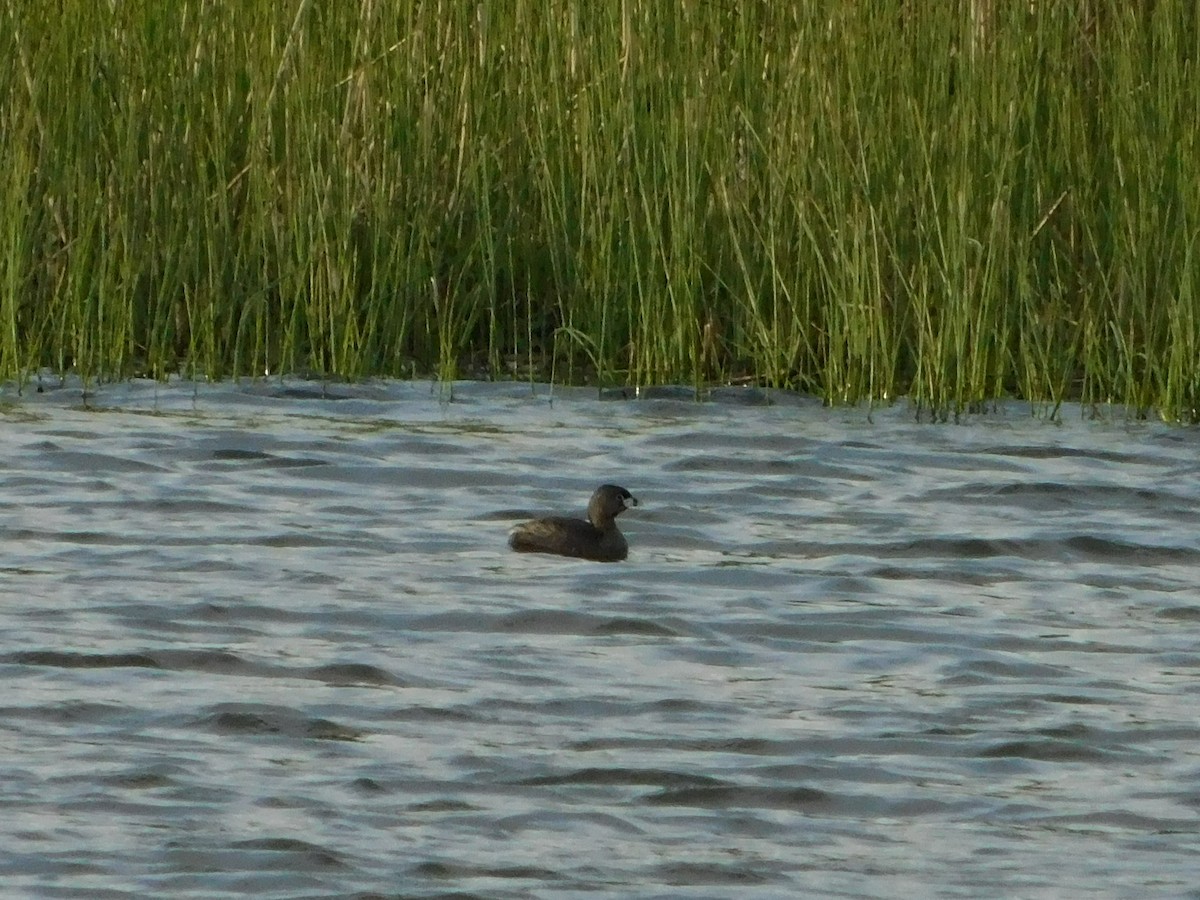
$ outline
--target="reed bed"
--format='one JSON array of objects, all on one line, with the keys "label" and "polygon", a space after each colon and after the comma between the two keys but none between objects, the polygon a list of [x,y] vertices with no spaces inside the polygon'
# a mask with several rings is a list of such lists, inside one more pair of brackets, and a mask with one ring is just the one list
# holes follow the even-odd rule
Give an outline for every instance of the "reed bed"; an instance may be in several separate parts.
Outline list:
[{"label": "reed bed", "polygon": [[1200,417],[1200,76],[1200,25],[1193,0],[876,3],[694,0],[589,2],[264,2],[63,0],[52,15],[32,0],[5,0],[0,17],[0,377],[17,378],[48,368],[98,379],[140,374],[215,378],[285,372],[343,376],[517,377],[623,384],[752,382],[815,393],[836,404],[906,397],[942,416],[1014,396],[1041,403],[1119,403],[1184,421]]}]

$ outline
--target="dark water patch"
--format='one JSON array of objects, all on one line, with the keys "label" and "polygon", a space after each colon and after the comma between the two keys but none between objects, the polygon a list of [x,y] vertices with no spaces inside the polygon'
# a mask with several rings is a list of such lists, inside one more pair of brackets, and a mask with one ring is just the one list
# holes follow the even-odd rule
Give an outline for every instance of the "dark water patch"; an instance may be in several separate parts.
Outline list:
[{"label": "dark water patch", "polygon": [[38,569],[23,567],[6,567],[0,566],[0,576],[13,577],[54,577],[59,574],[56,570],[48,568]]},{"label": "dark water patch", "polygon": [[651,786],[667,788],[698,787],[718,787],[723,785],[722,780],[709,776],[665,770],[590,767],[560,774],[538,776],[520,780],[519,784],[530,786],[546,786],[574,784],[600,786]]},{"label": "dark water patch", "polygon": [[1065,543],[1070,550],[1087,560],[1119,564],[1132,564],[1142,566],[1151,566],[1170,563],[1200,562],[1200,548],[1145,544],[1088,535],[1070,537]]},{"label": "dark water patch", "polygon": [[1083,707],[1111,704],[1115,698],[1113,689],[1100,689],[1091,694],[1077,693],[1053,693],[1039,694],[1037,699],[1041,703],[1065,706],[1085,706]]},{"label": "dark water patch", "polygon": [[270,461],[276,458],[275,454],[260,450],[236,448],[218,448],[212,452],[210,458],[216,461]]},{"label": "dark water patch", "polygon": [[1123,464],[1136,464],[1141,460],[1134,454],[1107,450],[1097,447],[1075,447],[1059,445],[1039,445],[1037,446],[999,446],[975,448],[971,451],[978,455],[992,455],[1000,457],[1012,457],[1042,461],[1064,459],[1092,460],[1100,462]]},{"label": "dark water patch", "polygon": [[741,553],[719,550],[721,557],[705,567],[684,566],[676,573],[672,573],[672,580],[684,586],[699,589],[703,586],[709,591],[735,590],[740,591],[781,591],[793,589],[812,574],[802,565],[791,568],[786,563],[812,564],[812,558],[795,544],[783,546],[777,545],[766,547],[762,553]]},{"label": "dark water patch", "polygon": [[540,882],[553,882],[564,880],[564,876],[554,870],[533,866],[503,866],[487,867],[461,863],[442,861],[427,861],[415,865],[411,870],[411,875],[438,880],[457,880],[483,878]]},{"label": "dark water patch", "polygon": [[230,514],[237,515],[247,513],[251,508],[248,504],[224,502],[197,498],[157,498],[152,500],[138,501],[127,501],[128,508],[153,513],[177,515],[191,514],[202,515],[223,515]]},{"label": "dark water patch", "polygon": [[263,458],[223,460],[213,459],[217,462],[254,462],[258,467],[268,471],[272,470],[321,469],[333,465],[331,461],[315,457],[292,457],[275,454],[266,454]]},{"label": "dark water patch", "polygon": [[647,705],[648,709],[652,709],[664,713],[672,714],[691,713],[699,713],[708,709],[709,704],[703,700],[672,697],[667,697],[654,700]]},{"label": "dark water patch", "polygon": [[290,708],[260,704],[217,704],[195,721],[200,726],[226,735],[279,736],[292,738],[337,741],[359,741],[365,736],[364,732],[322,718],[312,717]]},{"label": "dark water patch", "polygon": [[[902,621],[886,607],[881,607],[874,616],[827,614],[814,614],[810,616],[799,616],[786,620],[775,618],[766,621],[753,619],[731,619],[721,626],[721,633],[736,638],[741,642],[800,652],[806,648],[822,650],[821,645],[852,644],[862,642],[877,642],[881,644],[910,645],[921,648],[930,656],[946,653],[944,643],[953,630],[938,617],[930,616],[929,623]],[[965,639],[981,647],[991,646],[996,637],[991,634]],[[1044,644],[1031,643],[1023,639],[1022,647],[1036,646],[1044,649]]]},{"label": "dark water patch", "polygon": [[389,717],[398,721],[472,723],[481,722],[482,718],[477,710],[458,706],[406,706],[389,712]]},{"label": "dark water patch", "polygon": [[179,671],[197,671],[223,675],[261,675],[270,673],[272,667],[257,663],[253,663],[234,653],[222,650],[201,649],[199,650],[162,650],[154,651],[153,655],[162,668]]},{"label": "dark water patch", "polygon": [[622,634],[661,637],[681,637],[680,632],[658,623],[643,619],[629,618],[616,618],[603,621],[593,626],[590,633],[601,635],[618,635]]},{"label": "dark water patch", "polygon": [[973,483],[929,490],[916,499],[923,503],[942,502],[958,507],[986,506],[995,508],[997,513],[1010,520],[1023,513],[1040,512],[1057,519],[1073,514],[1095,513],[1102,515],[1117,509],[1140,510],[1176,521],[1196,522],[1198,518],[1194,500],[1160,488],[1133,487],[1096,482],[1065,482],[1046,481],[1037,483]]},{"label": "dark water patch", "polygon": [[[365,506],[337,504],[322,504],[315,511],[320,517],[336,517],[343,520],[348,520],[355,523],[361,523],[373,520],[377,515],[377,510]],[[381,547],[386,546],[380,543]]]},{"label": "dark water patch", "polygon": [[250,622],[268,624],[289,624],[306,623],[312,621],[312,612],[240,600],[236,602],[203,602],[186,605],[180,608],[180,618],[198,622]]},{"label": "dark water patch", "polygon": [[23,651],[10,655],[3,660],[14,664],[72,669],[143,668],[180,672],[197,671],[231,676],[266,675],[277,671],[274,667],[248,661],[231,652],[218,650],[187,650],[159,649],[154,651],[106,654],[46,650]]},{"label": "dark water patch", "polygon": [[339,741],[357,741],[365,737],[365,732],[323,719],[313,719],[306,725],[305,736],[318,740]]},{"label": "dark water patch", "polygon": [[738,808],[792,810],[809,810],[830,805],[833,800],[833,796],[824,791],[807,787],[753,787],[725,785],[713,787],[706,786],[669,789],[643,797],[642,802],[655,806],[674,806],[713,809],[734,809]]},{"label": "dark water patch", "polygon": [[773,406],[781,401],[785,401],[792,398],[787,397],[785,392],[767,390],[751,386],[719,386],[708,389],[706,398],[709,402],[737,407],[752,407]]},{"label": "dark water patch", "polygon": [[[233,842],[230,846],[234,850],[251,853],[255,856],[255,863],[269,869],[273,868],[296,869],[300,871],[339,869],[348,867],[340,855],[322,846],[298,839],[285,837],[265,837]],[[289,859],[271,859],[273,854],[286,854]]]},{"label": "dark water patch", "polygon": [[304,671],[306,676],[334,686],[360,686],[364,685],[381,686],[402,686],[405,682],[390,673],[376,666],[358,663],[338,663],[325,665]]},{"label": "dark water patch", "polygon": [[475,517],[475,521],[498,521],[503,522],[524,520],[547,514],[546,510],[535,510],[528,508],[507,508],[485,512]]},{"label": "dark water patch", "polygon": [[953,662],[940,668],[941,676],[938,683],[942,686],[965,686],[990,685],[1000,682],[1032,682],[1044,685],[1071,679],[1074,673],[1067,669],[1042,663],[1015,659],[984,658]]},{"label": "dark water patch", "polygon": [[530,609],[508,614],[494,615],[464,613],[448,613],[420,618],[412,623],[412,630],[420,632],[435,631],[459,631],[556,635],[614,635],[625,634],[655,637],[677,637],[680,633],[666,625],[637,617],[607,617],[556,609]]},{"label": "dark water patch", "polygon": [[[9,509],[25,508],[31,497],[43,496],[47,493],[48,473],[38,472],[30,475],[7,474],[4,482],[6,493],[9,497],[0,508]],[[112,491],[111,486],[99,481],[90,483],[91,490],[104,491]],[[53,473],[54,483],[59,486],[65,481],[70,482],[75,480],[71,475],[61,481]],[[87,490],[88,485],[78,483],[73,486]],[[39,497],[39,505],[46,505],[45,501]],[[11,502],[17,499],[21,502]]]},{"label": "dark water patch", "polygon": [[[746,458],[710,455],[694,455],[662,465],[665,471],[689,473],[694,472],[715,472],[723,474],[739,472],[748,472],[763,475],[782,475],[793,474],[804,470],[808,463],[804,461],[792,459],[776,459]],[[740,487],[726,490],[741,491]]]},{"label": "dark water patch", "polygon": [[1095,739],[1098,735],[1097,730],[1078,723],[1068,724],[1038,729],[1037,733],[1048,738],[1068,739],[1082,741],[1089,738]]},{"label": "dark water patch", "polygon": [[0,714],[6,720],[19,718],[68,725],[89,725],[100,724],[127,718],[132,714],[129,707],[113,703],[97,702],[67,701],[50,704],[0,708]]},{"label": "dark water patch", "polygon": [[414,617],[405,621],[404,630],[417,633],[440,633],[471,632],[486,633],[504,630],[496,624],[503,617],[493,614],[456,611]]},{"label": "dark water patch", "polygon": [[[328,546],[328,538],[320,532],[292,532],[287,533],[247,537],[236,543],[242,543],[254,546],[288,549],[301,549],[324,548]],[[335,579],[328,579],[329,583],[333,583]]]},{"label": "dark water patch", "polygon": [[[1133,849],[1150,849],[1156,844],[1166,844],[1194,861],[1198,845],[1194,819],[1190,817],[1155,817],[1120,808],[1105,808],[1097,809],[1086,814],[1060,815],[1049,813],[1043,807],[1027,818],[1041,827],[1060,825],[1083,831],[1117,829],[1145,837],[1135,843]],[[1175,883],[1172,879],[1155,877],[1154,882],[1155,887],[1167,887]],[[1193,891],[1179,896],[1198,897],[1200,892]]]},{"label": "dark water patch", "polygon": [[411,812],[426,813],[443,813],[474,812],[479,810],[479,806],[461,800],[450,798],[439,798],[431,800],[417,802],[409,805],[405,808]]},{"label": "dark water patch", "polygon": [[[640,753],[666,749],[681,753],[709,753],[743,755],[758,757],[794,757],[801,749],[796,741],[743,737],[713,738],[698,738],[682,736],[673,736],[661,738],[630,737],[605,737],[589,738],[570,742],[567,746],[574,752],[621,751]],[[711,704],[702,709],[711,713]]]},{"label": "dark water patch", "polygon": [[[928,537],[913,540],[889,541],[872,544],[868,552],[877,557],[903,557],[924,560],[940,558],[976,560],[1006,558],[1045,562],[1096,562],[1116,564],[1154,565],[1200,561],[1199,548],[1139,543],[1090,535],[1066,535],[1045,538],[1001,539]],[[826,556],[864,552],[862,545],[808,545],[807,556]]]},{"label": "dark water patch", "polygon": [[747,887],[770,884],[784,880],[782,874],[770,875],[758,869],[751,869],[748,864],[686,863],[672,863],[655,868],[653,872],[654,879],[673,886],[701,888],[728,887]]},{"label": "dark water patch", "polygon": [[122,790],[156,790],[178,786],[176,780],[159,772],[129,772],[106,776],[100,779],[100,783]]},{"label": "dark water patch", "polygon": [[1181,571],[1171,571],[1187,568],[1179,566],[1152,565],[1138,567],[1137,572],[1127,567],[1108,572],[1082,571],[1077,576],[1079,584],[1112,593],[1110,597],[1096,597],[1100,600],[1118,599],[1127,597],[1133,592],[1155,595],[1170,593],[1194,593],[1195,583]]},{"label": "dark water patch", "polygon": [[[905,581],[963,586],[988,587],[1011,580],[1012,572],[1006,567],[993,567],[991,571],[981,571],[974,567],[957,565],[947,566],[944,560],[931,564],[921,560],[910,567],[903,567],[888,565],[865,569],[861,573],[864,578],[874,578],[883,581]],[[991,557],[1001,559],[1005,557]]]},{"label": "dark water patch", "polygon": [[[991,497],[1052,498],[1054,508],[1061,509],[1064,504],[1095,505],[1109,507],[1128,504],[1136,506],[1181,500],[1172,493],[1154,488],[1138,488],[1121,485],[1090,483],[1079,484],[1044,481],[1035,483],[1017,483],[993,486],[990,492]],[[981,488],[979,494],[989,494],[986,488]],[[968,487],[965,494],[970,495],[971,491]]]},{"label": "dark water patch", "polygon": [[323,383],[319,385],[307,386],[280,386],[271,391],[266,395],[275,399],[288,400],[315,401],[329,401],[333,402],[354,399],[356,395],[352,393],[331,388],[328,384]]},{"label": "dark water patch", "polygon": [[1077,741],[1028,739],[999,742],[978,752],[979,759],[1025,759],[1043,762],[1061,762],[1065,763],[1088,762],[1102,762],[1113,754],[1092,746]]},{"label": "dark water patch", "polygon": [[969,559],[975,560],[1002,557],[1007,557],[1031,560],[1043,560],[1063,557],[1062,542],[1054,539],[1000,539],[928,537],[909,541],[901,541],[873,545],[871,551],[880,556],[897,557],[908,557],[923,560],[934,558]]},{"label": "dark water patch", "polygon": [[639,828],[631,818],[606,813],[585,811],[581,812],[551,809],[506,815],[496,821],[496,827],[503,832],[515,834],[523,832],[531,832],[535,834],[554,833],[568,833],[585,828],[592,832],[606,832],[619,835],[644,834],[644,829]]},{"label": "dark water patch", "polygon": [[[395,436],[395,442],[389,441],[385,448],[385,458],[391,459],[398,455],[403,457],[426,456],[441,459],[472,457],[469,447],[460,442],[442,440],[437,432],[427,434],[413,434],[403,433]],[[405,467],[395,467],[390,470],[393,476],[403,476],[412,471]],[[476,474],[478,469],[464,470]],[[502,436],[503,432],[496,431],[497,436]],[[421,469],[422,473],[429,470]]]},{"label": "dark water patch", "polygon": [[704,398],[706,391],[692,387],[679,385],[656,385],[638,387],[633,390],[634,395],[631,399],[650,401],[682,401],[690,405],[696,401]]},{"label": "dark water patch", "polygon": [[51,531],[23,528],[16,528],[8,531],[5,536],[8,543],[25,542],[39,546],[62,544],[88,546],[143,547],[146,539],[141,535],[120,535],[107,532],[68,530]]},{"label": "dark water patch", "polygon": [[1200,606],[1176,606],[1159,610],[1155,612],[1155,616],[1159,618],[1174,622],[1195,623],[1200,622]]},{"label": "dark water patch", "polygon": [[638,391],[637,387],[618,386],[616,387],[603,387],[598,390],[597,395],[597,399],[603,402],[611,402],[632,401],[638,399]]},{"label": "dark water patch", "polygon": [[[655,705],[602,696],[578,696],[567,699],[551,698],[540,700],[524,700],[500,699],[480,703],[480,708],[494,715],[504,714],[504,718],[512,720],[514,714],[518,717],[525,716],[555,718],[566,720],[590,720],[595,722],[641,716],[652,716],[657,710]],[[572,749],[595,749],[588,744],[572,745]],[[710,705],[706,711],[713,712]]]},{"label": "dark water patch", "polygon": [[679,451],[698,450],[711,456],[730,458],[736,455],[746,456],[749,452],[769,458],[798,458],[823,450],[837,450],[826,443],[802,435],[772,432],[757,434],[750,439],[736,428],[699,429],[688,424],[683,427],[667,429],[644,435],[640,442],[646,447],[673,451],[672,460]]},{"label": "dark water patch", "polygon": [[85,473],[89,475],[108,474],[133,474],[140,475],[164,473],[169,467],[134,458],[89,452],[65,450],[58,450],[44,454],[44,462],[52,463],[55,469],[60,471]]},{"label": "dark water patch", "polygon": [[53,441],[57,439],[65,442],[94,442],[99,434],[94,423],[89,423],[90,427],[86,430],[74,428],[56,428],[48,421],[42,433]]},{"label": "dark water patch", "polygon": [[148,654],[140,653],[91,653],[44,650],[16,652],[0,658],[0,661],[21,665],[76,669],[141,668],[162,669],[160,662]]}]

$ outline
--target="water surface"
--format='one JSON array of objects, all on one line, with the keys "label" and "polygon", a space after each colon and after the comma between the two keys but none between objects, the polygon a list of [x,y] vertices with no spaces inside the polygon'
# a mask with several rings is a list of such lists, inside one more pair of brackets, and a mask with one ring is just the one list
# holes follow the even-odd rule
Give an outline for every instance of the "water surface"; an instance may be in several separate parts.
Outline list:
[{"label": "water surface", "polygon": [[[672,390],[635,401],[518,385],[123,384],[92,391],[50,383],[0,393],[0,577],[1,871],[6,895],[50,897],[594,897],[1200,896],[1200,538],[1200,432],[1156,424],[1085,420],[1076,408],[1050,423],[1015,405],[960,425],[917,424],[911,409],[828,410],[809,400],[730,389],[701,404]],[[629,561],[611,566],[507,551],[506,529],[534,513],[579,511],[601,481],[623,483],[643,504],[620,519],[631,546]]]}]

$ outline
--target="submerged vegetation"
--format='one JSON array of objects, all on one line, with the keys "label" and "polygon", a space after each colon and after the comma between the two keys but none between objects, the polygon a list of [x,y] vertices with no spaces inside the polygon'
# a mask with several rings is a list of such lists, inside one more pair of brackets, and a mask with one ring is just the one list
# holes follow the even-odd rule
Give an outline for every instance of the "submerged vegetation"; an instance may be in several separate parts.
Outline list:
[{"label": "submerged vegetation", "polygon": [[1123,403],[1188,421],[1200,417],[1200,28],[1195,0],[906,3],[620,0],[616,2],[258,2],[64,0],[50,16],[42,3],[6,0],[0,15],[0,378],[48,368],[100,379],[135,374],[220,377],[294,371],[353,377],[425,373],[627,383],[750,381],[815,393],[834,403],[905,396],[937,410],[957,411],[998,397]]}]

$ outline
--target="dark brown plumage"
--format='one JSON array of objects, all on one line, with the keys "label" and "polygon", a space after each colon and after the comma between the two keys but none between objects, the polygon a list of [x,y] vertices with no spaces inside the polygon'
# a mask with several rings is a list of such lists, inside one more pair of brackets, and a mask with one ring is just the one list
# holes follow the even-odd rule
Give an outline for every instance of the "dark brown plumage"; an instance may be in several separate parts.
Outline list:
[{"label": "dark brown plumage", "polygon": [[586,520],[558,516],[541,518],[517,525],[510,534],[509,546],[517,552],[539,552],[603,562],[613,562],[625,559],[628,551],[627,541],[617,527],[615,519],[624,510],[638,505],[638,501],[623,487],[605,483],[593,493],[589,502]]}]

